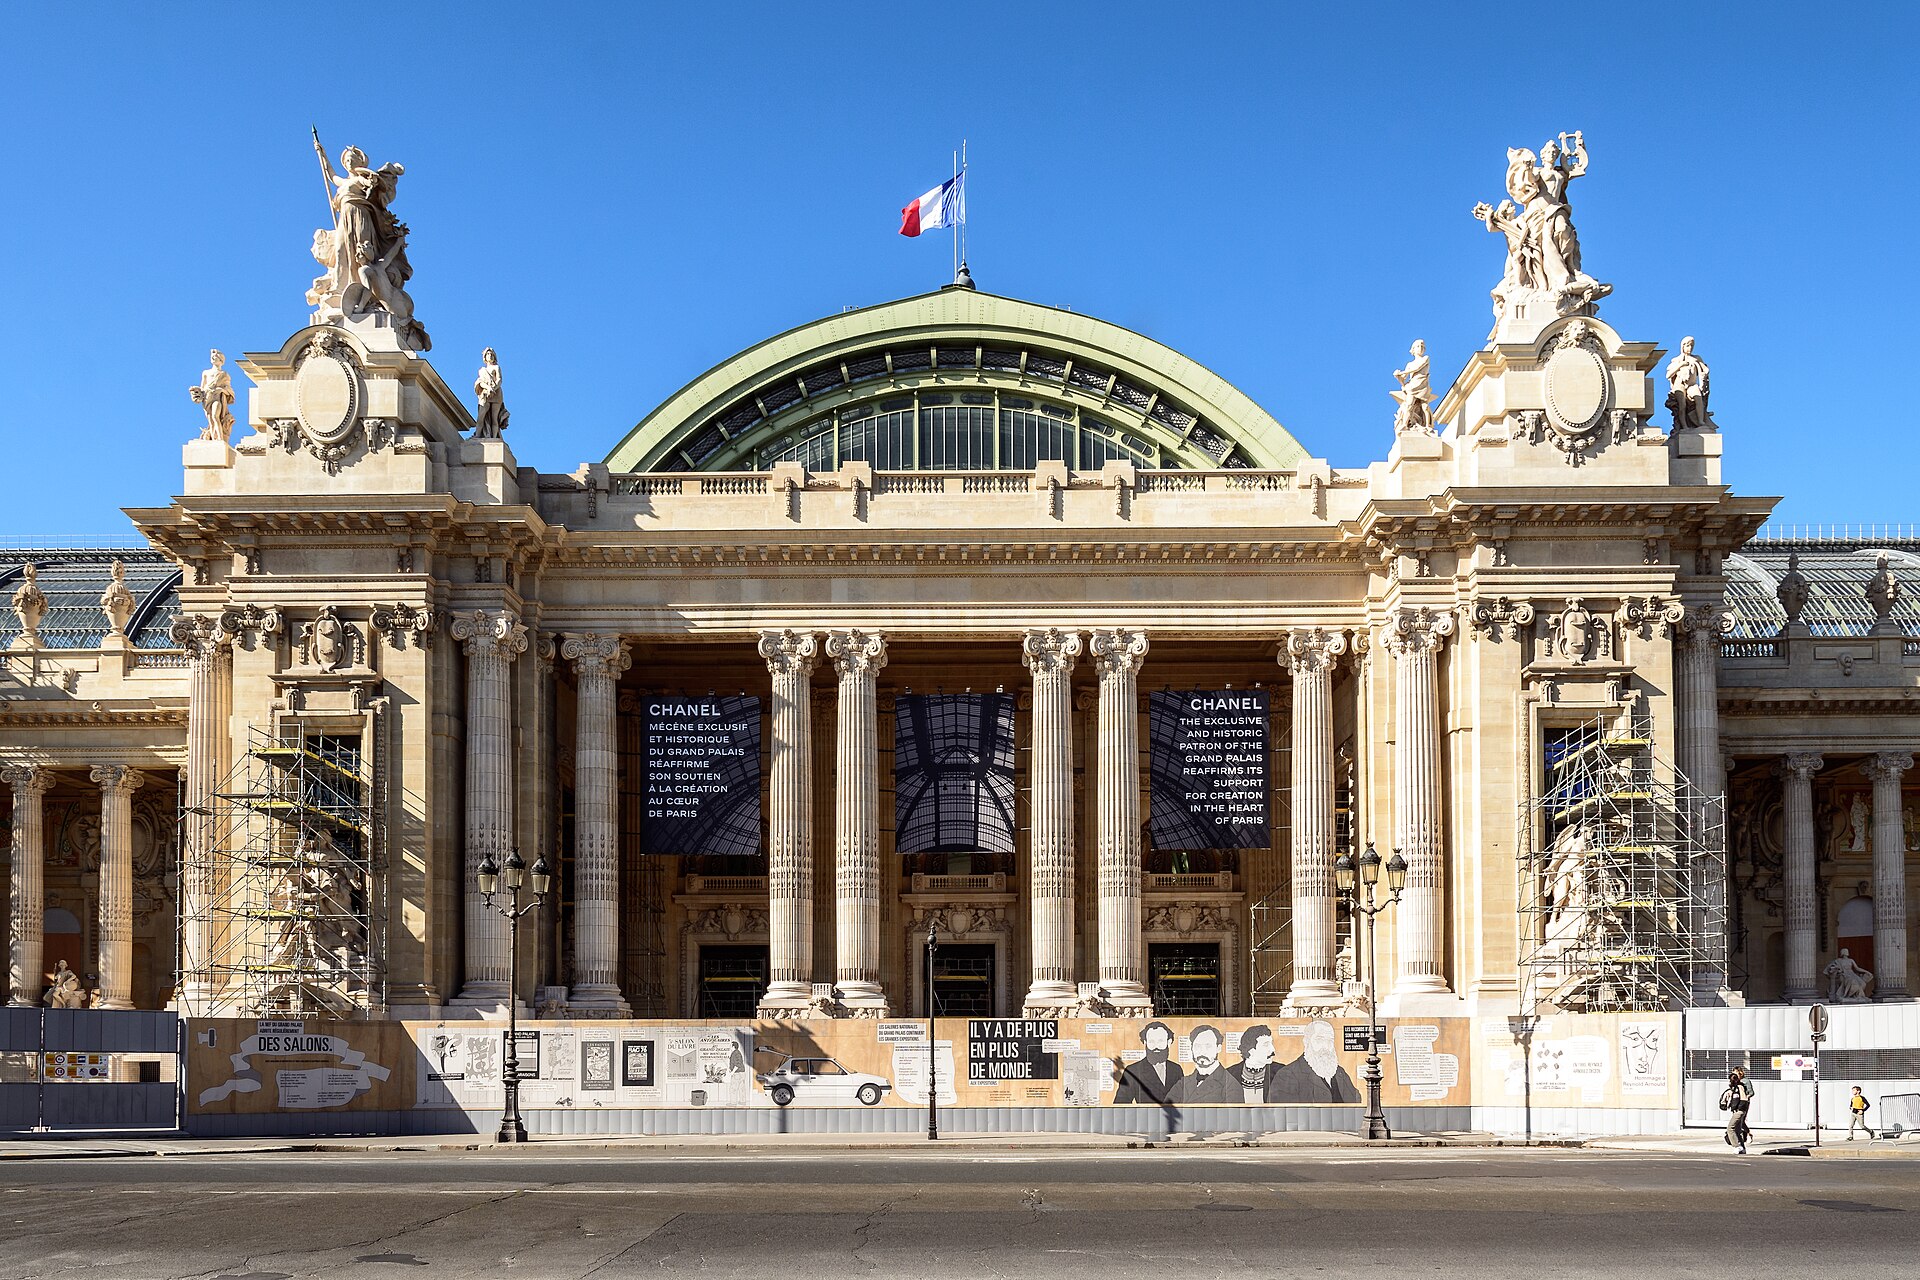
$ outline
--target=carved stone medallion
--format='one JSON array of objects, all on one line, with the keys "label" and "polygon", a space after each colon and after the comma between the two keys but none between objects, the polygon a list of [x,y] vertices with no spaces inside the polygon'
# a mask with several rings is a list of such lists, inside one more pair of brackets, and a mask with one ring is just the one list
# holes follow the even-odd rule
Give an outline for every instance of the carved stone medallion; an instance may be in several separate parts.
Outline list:
[{"label": "carved stone medallion", "polygon": [[1611,379],[1598,337],[1587,323],[1577,319],[1558,335],[1543,368],[1547,426],[1552,441],[1577,465],[1601,440]]}]

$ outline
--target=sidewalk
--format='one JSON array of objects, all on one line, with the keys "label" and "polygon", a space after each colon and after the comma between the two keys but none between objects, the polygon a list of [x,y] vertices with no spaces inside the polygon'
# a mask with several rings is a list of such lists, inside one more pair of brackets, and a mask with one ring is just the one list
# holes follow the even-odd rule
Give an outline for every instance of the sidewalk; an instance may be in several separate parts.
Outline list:
[{"label": "sidewalk", "polygon": [[[1576,1150],[1655,1154],[1733,1156],[1717,1130],[1693,1130],[1681,1133],[1594,1138],[1544,1137],[1529,1144],[1519,1137],[1467,1132],[1408,1135],[1371,1143],[1351,1133],[1309,1132],[1231,1133],[1175,1136],[1155,1143],[1136,1136],[1065,1133],[946,1135],[932,1144],[920,1133],[745,1135],[538,1136],[524,1147],[502,1146],[483,1135],[285,1138],[190,1138],[167,1135],[129,1136],[61,1135],[0,1140],[0,1160],[263,1155],[267,1154],[473,1152],[501,1155],[585,1155],[589,1153],[828,1151],[989,1152],[1122,1150],[1192,1151],[1249,1149],[1366,1151],[1435,1149]],[[1813,1148],[1811,1131],[1768,1131],[1756,1134],[1750,1153],[1828,1157],[1920,1159],[1920,1137],[1833,1142]]]}]

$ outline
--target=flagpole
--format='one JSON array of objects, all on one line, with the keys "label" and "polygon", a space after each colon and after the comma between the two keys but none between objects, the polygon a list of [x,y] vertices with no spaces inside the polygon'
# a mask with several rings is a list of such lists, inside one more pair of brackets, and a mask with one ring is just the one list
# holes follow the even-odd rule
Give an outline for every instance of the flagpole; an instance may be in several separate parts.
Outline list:
[{"label": "flagpole", "polygon": [[967,221],[966,210],[966,195],[965,180],[967,165],[967,140],[963,137],[960,159],[961,187],[961,213],[958,231],[959,241],[958,256],[961,263],[966,262],[966,248],[965,241]]},{"label": "flagpole", "polygon": [[[954,231],[952,245],[953,268],[949,283],[957,279],[960,256],[958,236],[960,231],[956,225]],[[957,176],[959,172],[959,156],[957,150],[952,157],[953,171]],[[962,193],[964,189],[962,184]]]}]

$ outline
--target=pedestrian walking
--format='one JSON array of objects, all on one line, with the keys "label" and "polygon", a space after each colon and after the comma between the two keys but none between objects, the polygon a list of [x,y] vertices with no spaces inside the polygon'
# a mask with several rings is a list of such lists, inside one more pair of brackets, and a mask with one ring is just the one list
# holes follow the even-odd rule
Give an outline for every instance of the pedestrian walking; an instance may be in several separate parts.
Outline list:
[{"label": "pedestrian walking", "polygon": [[1852,1089],[1849,1101],[1850,1123],[1847,1141],[1852,1141],[1856,1130],[1865,1131],[1869,1140],[1873,1140],[1875,1135],[1867,1120],[1867,1114],[1870,1104],[1863,1094],[1861,1087],[1856,1085]]},{"label": "pedestrian walking", "polygon": [[1720,1098],[1720,1108],[1729,1115],[1725,1135],[1726,1144],[1737,1147],[1737,1154],[1746,1154],[1751,1134],[1746,1118],[1754,1096],[1753,1088],[1746,1082],[1746,1069],[1735,1067],[1730,1074],[1728,1086]]}]

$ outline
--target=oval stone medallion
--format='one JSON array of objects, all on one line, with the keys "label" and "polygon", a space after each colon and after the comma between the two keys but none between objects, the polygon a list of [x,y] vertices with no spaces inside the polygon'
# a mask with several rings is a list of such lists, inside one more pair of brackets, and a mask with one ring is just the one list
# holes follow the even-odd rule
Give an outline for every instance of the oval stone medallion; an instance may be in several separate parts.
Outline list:
[{"label": "oval stone medallion", "polygon": [[1573,431],[1584,431],[1598,419],[1605,405],[1608,387],[1608,374],[1604,361],[1598,353],[1582,346],[1563,346],[1554,352],[1545,364],[1545,393],[1548,408],[1564,427]]},{"label": "oval stone medallion", "polygon": [[298,417],[305,432],[310,438],[324,444],[336,443],[349,433],[356,421],[357,386],[352,370],[341,360],[326,355],[314,354],[302,363],[295,379]]}]

